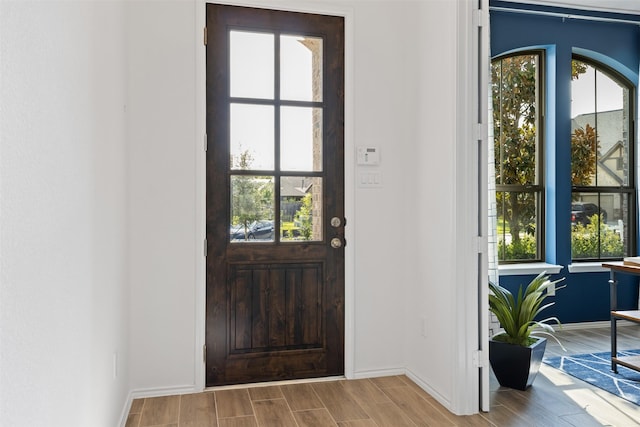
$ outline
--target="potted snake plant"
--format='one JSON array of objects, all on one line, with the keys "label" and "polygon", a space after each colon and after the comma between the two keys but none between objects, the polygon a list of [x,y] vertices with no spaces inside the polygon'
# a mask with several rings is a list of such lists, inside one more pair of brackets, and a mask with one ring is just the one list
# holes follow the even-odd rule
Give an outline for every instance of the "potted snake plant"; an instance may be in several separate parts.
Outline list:
[{"label": "potted snake plant", "polygon": [[521,285],[516,296],[504,287],[490,282],[489,309],[497,318],[504,331],[500,332],[492,337],[489,344],[489,359],[492,368],[500,385],[514,389],[525,390],[531,386],[539,369],[547,343],[546,336],[555,340],[564,348],[554,335],[555,331],[552,324],[561,325],[558,317],[550,317],[543,320],[534,320],[541,312],[556,303],[552,302],[543,305],[544,301],[548,296],[548,291],[564,278],[552,281],[546,272],[542,272],[531,281],[525,288]]}]

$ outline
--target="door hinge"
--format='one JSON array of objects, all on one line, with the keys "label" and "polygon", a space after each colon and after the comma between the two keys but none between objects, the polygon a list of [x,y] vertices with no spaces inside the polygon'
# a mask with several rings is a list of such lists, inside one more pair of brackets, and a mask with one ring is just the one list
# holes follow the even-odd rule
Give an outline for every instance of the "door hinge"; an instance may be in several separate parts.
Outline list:
[{"label": "door hinge", "polygon": [[474,367],[481,368],[487,367],[488,365],[487,355],[485,351],[479,350],[477,350],[473,352],[472,357],[472,362]]},{"label": "door hinge", "polygon": [[207,349],[207,348],[206,344],[204,345],[203,346],[203,363],[207,364],[206,363]]},{"label": "door hinge", "polygon": [[208,136],[205,132],[204,139],[204,151],[207,152],[208,150]]},{"label": "door hinge", "polygon": [[474,135],[473,134],[474,140],[475,141],[483,141],[488,138],[488,127],[487,123],[476,123],[473,129]]},{"label": "door hinge", "polygon": [[483,27],[484,25],[484,11],[480,9],[477,9],[473,11],[473,13],[472,22],[474,26],[479,27]]},{"label": "door hinge", "polygon": [[487,236],[477,236],[475,237],[476,243],[476,249],[477,253],[482,254],[487,252],[488,243],[488,239]]},{"label": "door hinge", "polygon": [[204,32],[203,41],[205,46],[207,46],[208,42],[208,34],[206,25],[204,28]]},{"label": "door hinge", "polygon": [[204,256],[206,257],[208,253],[207,244],[207,240],[205,237],[204,242]]}]

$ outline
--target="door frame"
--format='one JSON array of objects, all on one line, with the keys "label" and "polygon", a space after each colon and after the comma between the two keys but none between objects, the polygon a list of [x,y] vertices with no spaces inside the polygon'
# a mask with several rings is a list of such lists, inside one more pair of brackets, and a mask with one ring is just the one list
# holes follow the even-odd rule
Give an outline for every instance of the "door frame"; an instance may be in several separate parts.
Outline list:
[{"label": "door frame", "polygon": [[[194,307],[195,314],[194,385],[197,390],[204,390],[206,382],[205,361],[203,355],[203,348],[205,344],[206,322],[206,258],[204,254],[204,241],[206,234],[206,154],[205,150],[206,116],[206,52],[203,40],[206,21],[206,3],[211,3],[336,16],[343,17],[345,29],[344,88],[344,170],[345,217],[349,220],[355,217],[355,159],[354,122],[353,45],[353,9],[345,7],[336,7],[323,4],[303,3],[294,7],[286,1],[271,0],[230,1],[226,0],[195,0],[195,10],[194,37],[196,57],[195,96],[196,100],[195,111],[194,142],[196,146],[194,163],[195,169],[196,207],[196,224],[195,261],[196,285]],[[344,376],[349,379],[354,378],[355,333],[355,236],[354,221],[345,227],[345,240],[350,243],[345,246],[344,345]]]}]

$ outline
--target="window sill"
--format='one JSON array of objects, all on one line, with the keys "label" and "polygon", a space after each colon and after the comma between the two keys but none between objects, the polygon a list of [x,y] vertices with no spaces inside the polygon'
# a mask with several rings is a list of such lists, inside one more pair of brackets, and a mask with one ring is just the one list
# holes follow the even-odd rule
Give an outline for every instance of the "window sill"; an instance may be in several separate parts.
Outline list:
[{"label": "window sill", "polygon": [[551,264],[543,262],[536,263],[507,264],[498,266],[499,275],[502,276],[525,275],[536,275],[545,271],[549,274],[558,274],[562,270],[563,266]]},{"label": "window sill", "polygon": [[[610,271],[609,269],[602,267],[602,262],[579,262],[568,265],[568,271],[571,273],[577,273],[600,272],[606,272]],[[617,265],[622,265],[622,261],[611,261],[605,263]]]},{"label": "window sill", "polygon": [[[549,274],[557,274],[562,270],[563,266],[541,262],[537,263],[529,263],[513,264],[499,265],[498,270],[500,276],[527,275],[536,275],[544,271],[545,271]],[[611,271],[609,269],[602,267],[603,262],[576,262],[567,267],[569,273],[580,273],[603,272]],[[622,261],[611,261],[606,263],[616,265],[622,265]]]}]

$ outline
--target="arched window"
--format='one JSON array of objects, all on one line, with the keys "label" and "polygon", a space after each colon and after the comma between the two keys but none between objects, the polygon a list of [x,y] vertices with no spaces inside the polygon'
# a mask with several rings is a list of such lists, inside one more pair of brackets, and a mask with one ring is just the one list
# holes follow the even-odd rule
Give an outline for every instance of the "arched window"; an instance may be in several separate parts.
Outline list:
[{"label": "arched window", "polygon": [[635,243],[635,219],[634,134],[633,130],[634,104],[634,87],[628,80],[608,67],[581,56],[575,54],[572,59],[571,108],[571,177],[572,190],[571,211],[571,251],[573,260],[585,260],[618,259],[630,255]]},{"label": "arched window", "polygon": [[542,135],[542,122],[540,115],[542,111],[543,56],[541,51],[529,51],[501,57],[493,59],[491,69],[494,129],[494,135],[498,244],[500,262],[534,261],[543,260],[542,245],[544,234],[543,212]]}]

